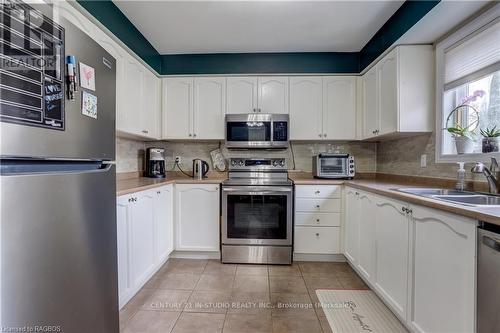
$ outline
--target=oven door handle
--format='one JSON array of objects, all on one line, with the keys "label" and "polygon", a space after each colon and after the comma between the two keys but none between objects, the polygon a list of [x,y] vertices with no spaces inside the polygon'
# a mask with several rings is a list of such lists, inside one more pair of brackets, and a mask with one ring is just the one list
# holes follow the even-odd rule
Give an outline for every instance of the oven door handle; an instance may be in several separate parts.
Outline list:
[{"label": "oven door handle", "polygon": [[263,195],[281,193],[285,192],[288,193],[288,192],[292,192],[292,187],[255,187],[252,186],[248,187],[223,187],[222,190],[224,192],[235,192],[256,195],[265,194]]}]

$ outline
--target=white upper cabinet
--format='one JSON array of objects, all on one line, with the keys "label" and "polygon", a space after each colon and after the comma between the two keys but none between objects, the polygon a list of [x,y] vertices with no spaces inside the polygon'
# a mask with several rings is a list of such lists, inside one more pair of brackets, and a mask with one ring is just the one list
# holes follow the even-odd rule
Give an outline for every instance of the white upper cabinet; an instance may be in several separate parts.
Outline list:
[{"label": "white upper cabinet", "polygon": [[160,87],[161,83],[157,76],[146,70],[143,73],[143,91],[142,106],[143,104],[141,115],[141,133],[146,136],[159,139],[160,135],[160,111],[161,107],[160,98]]},{"label": "white upper cabinet", "polygon": [[470,219],[423,207],[417,206],[412,208],[414,228],[412,253],[413,263],[413,272],[412,309],[409,321],[415,332],[475,332],[475,302],[476,222]]},{"label": "white upper cabinet", "polygon": [[273,77],[258,77],[258,112],[274,114],[289,114],[289,78],[279,76]]},{"label": "white upper cabinet", "polygon": [[322,77],[290,77],[290,140],[317,140],[322,138],[323,120],[323,105],[322,101],[323,91],[323,81]]},{"label": "white upper cabinet", "polygon": [[257,111],[258,93],[258,86],[257,77],[227,77],[227,114],[240,114],[256,112]]},{"label": "white upper cabinet", "polygon": [[375,207],[376,211],[375,218],[375,266],[375,274],[374,278],[375,288],[384,296],[392,310],[396,312],[400,318],[406,319],[407,313],[408,290],[409,248],[409,232],[410,224],[405,203],[383,197],[375,196]]},{"label": "white upper cabinet", "polygon": [[224,138],[224,118],[226,111],[226,78],[222,77],[179,77],[175,78],[168,78],[163,80],[163,127],[162,139],[216,139],[220,140]]},{"label": "white upper cabinet", "polygon": [[378,104],[377,77],[377,71],[375,67],[370,69],[367,73],[363,75],[361,83],[362,95],[363,123],[363,138],[374,137],[378,128],[379,110]]},{"label": "white upper cabinet", "polygon": [[356,77],[330,76],[328,77],[323,77],[323,138],[330,140],[356,140]]},{"label": "white upper cabinet", "polygon": [[323,77],[290,77],[290,104],[291,140],[356,140],[356,78],[345,76],[327,76]]},{"label": "white upper cabinet", "polygon": [[367,72],[362,76],[363,132],[363,138],[375,138],[380,136],[393,137],[401,133],[416,133],[431,132],[433,128],[434,104],[433,85],[434,79],[433,50],[431,45],[403,45],[395,48],[385,56]]},{"label": "white upper cabinet", "polygon": [[289,114],[289,78],[284,76],[270,76],[266,77],[227,77],[227,114],[242,114],[255,112],[281,114]]},{"label": "white upper cabinet", "polygon": [[141,96],[143,92],[143,74],[142,65],[130,56],[128,56],[125,65],[125,87],[124,91],[125,95],[121,97],[124,98],[124,111],[118,110],[120,112],[124,112],[126,120],[122,129],[125,132],[132,134],[137,134],[142,133],[141,124],[141,113],[143,108]]},{"label": "white upper cabinet", "polygon": [[377,67],[378,74],[379,100],[379,133],[376,135],[382,135],[398,131],[397,130],[397,109],[398,103],[397,92],[398,88],[397,83],[397,48],[383,58],[379,63]]},{"label": "white upper cabinet", "polygon": [[193,138],[193,130],[192,126],[193,118],[193,78],[187,77],[188,78],[181,77],[183,78],[173,78],[163,79],[163,100],[162,139],[189,139]]},{"label": "white upper cabinet", "polygon": [[201,77],[194,79],[194,111],[193,138],[200,139],[224,139],[224,119],[226,111],[226,79],[223,77]]}]

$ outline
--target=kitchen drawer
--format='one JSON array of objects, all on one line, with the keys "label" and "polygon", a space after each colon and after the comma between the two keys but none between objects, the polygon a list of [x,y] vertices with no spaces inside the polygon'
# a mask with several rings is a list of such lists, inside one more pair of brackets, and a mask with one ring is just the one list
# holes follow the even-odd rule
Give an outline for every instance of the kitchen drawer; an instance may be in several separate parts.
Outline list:
[{"label": "kitchen drawer", "polygon": [[300,226],[298,225],[309,226],[340,226],[341,218],[341,213],[324,213],[302,212],[297,212],[295,215],[295,225]]},{"label": "kitchen drawer", "polygon": [[295,191],[296,189],[296,197],[307,198],[341,198],[341,186],[335,185],[297,185]]},{"label": "kitchen drawer", "polygon": [[319,254],[336,254],[340,253],[340,227],[321,227],[295,226],[294,247],[294,253]]},{"label": "kitchen drawer", "polygon": [[333,213],[337,213],[341,211],[341,199],[320,199],[322,198],[314,199],[300,198],[296,198],[296,204],[295,208],[296,212],[304,212]]}]

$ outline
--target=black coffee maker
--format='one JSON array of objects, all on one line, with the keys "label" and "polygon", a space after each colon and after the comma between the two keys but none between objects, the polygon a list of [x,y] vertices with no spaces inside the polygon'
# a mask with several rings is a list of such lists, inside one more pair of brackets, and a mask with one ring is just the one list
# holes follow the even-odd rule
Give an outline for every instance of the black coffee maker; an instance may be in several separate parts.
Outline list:
[{"label": "black coffee maker", "polygon": [[165,165],[164,148],[146,148],[146,167],[145,176],[152,178],[165,178]]}]

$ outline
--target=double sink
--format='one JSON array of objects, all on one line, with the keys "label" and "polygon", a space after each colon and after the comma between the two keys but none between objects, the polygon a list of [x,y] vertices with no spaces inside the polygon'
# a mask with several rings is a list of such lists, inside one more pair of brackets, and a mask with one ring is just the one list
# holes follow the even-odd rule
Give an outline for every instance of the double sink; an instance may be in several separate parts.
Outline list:
[{"label": "double sink", "polygon": [[444,189],[426,188],[398,188],[397,191],[420,196],[444,201],[453,203],[476,207],[500,207],[500,196],[473,192]]}]

